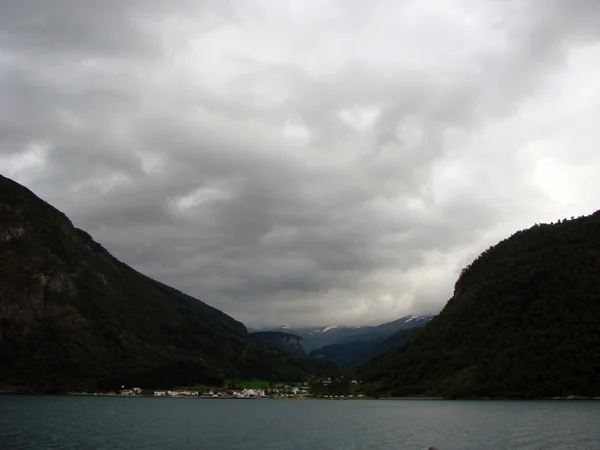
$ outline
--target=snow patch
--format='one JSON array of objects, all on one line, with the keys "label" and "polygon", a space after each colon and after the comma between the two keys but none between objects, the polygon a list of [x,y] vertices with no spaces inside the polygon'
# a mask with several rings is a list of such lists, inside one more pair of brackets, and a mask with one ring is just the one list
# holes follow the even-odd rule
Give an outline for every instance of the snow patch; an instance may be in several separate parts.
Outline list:
[{"label": "snow patch", "polygon": [[415,316],[410,316],[410,318],[404,321],[406,322],[403,323],[407,323],[414,320],[415,322],[420,321],[427,321],[431,320],[431,317]]},{"label": "snow patch", "polygon": [[325,330],[324,328],[322,332],[327,332],[329,330],[337,328],[337,326],[329,326],[325,328]]}]

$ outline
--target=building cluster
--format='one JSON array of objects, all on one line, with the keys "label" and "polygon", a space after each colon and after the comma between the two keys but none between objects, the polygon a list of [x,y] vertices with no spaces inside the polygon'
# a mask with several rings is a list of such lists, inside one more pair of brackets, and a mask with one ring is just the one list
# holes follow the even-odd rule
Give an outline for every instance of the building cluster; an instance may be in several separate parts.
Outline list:
[{"label": "building cluster", "polygon": [[240,390],[235,390],[213,391],[214,390],[202,391],[182,390],[154,391],[153,395],[157,397],[191,397],[214,398],[256,398],[265,397],[265,391],[260,389],[242,389]]},{"label": "building cluster", "polygon": [[268,390],[269,398],[293,398],[295,397],[302,398],[310,396],[311,394],[308,381],[296,386],[284,384],[274,385]]},{"label": "building cluster", "polygon": [[[308,381],[297,386],[284,384],[276,384],[266,389],[256,388],[236,388],[216,390],[159,390],[152,392],[155,397],[191,397],[214,398],[302,398],[310,395],[310,391]],[[121,393],[123,395],[129,395],[130,390],[126,390]]]},{"label": "building cluster", "polygon": [[[212,398],[237,398],[241,399],[260,398],[270,398],[274,399],[289,398],[314,398],[329,399],[362,398],[364,395],[353,395],[349,392],[344,392],[345,396],[340,392],[327,392],[333,380],[327,379],[318,381],[320,388],[313,386],[316,390],[311,389],[311,385],[307,382],[296,384],[275,383],[266,388],[237,388],[233,386],[229,386],[229,388],[197,390],[189,389],[165,390],[158,390],[151,392],[154,397],[189,397]],[[128,396],[144,395],[141,388],[136,388],[127,389],[123,388],[117,395]],[[352,380],[351,384],[357,385],[356,381]]]},{"label": "building cluster", "polygon": [[141,395],[142,393],[142,389],[138,387],[133,387],[135,388],[127,389],[123,389],[120,391],[120,395],[124,396],[128,396]]}]

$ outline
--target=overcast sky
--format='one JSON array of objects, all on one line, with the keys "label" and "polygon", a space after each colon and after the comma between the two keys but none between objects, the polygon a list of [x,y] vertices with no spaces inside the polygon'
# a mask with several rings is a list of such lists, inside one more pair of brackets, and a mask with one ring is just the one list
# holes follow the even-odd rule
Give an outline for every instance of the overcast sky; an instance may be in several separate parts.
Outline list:
[{"label": "overcast sky", "polygon": [[451,296],[457,273],[483,250],[516,231],[538,223],[591,213],[600,207],[600,2],[595,0],[384,1],[364,0],[213,1],[119,0],[1,0],[0,5],[0,172],[28,187],[62,211],[124,262],[220,309],[251,326],[270,324],[315,325],[380,323],[408,314],[437,313]]}]

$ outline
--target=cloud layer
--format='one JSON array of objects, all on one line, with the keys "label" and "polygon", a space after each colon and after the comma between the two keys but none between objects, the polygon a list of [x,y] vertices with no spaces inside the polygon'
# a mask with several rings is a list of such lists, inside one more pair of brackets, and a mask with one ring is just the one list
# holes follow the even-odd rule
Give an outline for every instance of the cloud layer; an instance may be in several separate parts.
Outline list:
[{"label": "cloud layer", "polygon": [[18,0],[0,3],[0,170],[58,207],[124,262],[219,308],[252,326],[277,323],[299,324],[374,324],[408,313],[436,313],[449,298],[457,273],[481,251],[516,230],[540,222],[590,213],[600,207],[600,133],[596,123],[600,113],[600,3],[590,0],[486,1],[352,1],[145,1]]}]

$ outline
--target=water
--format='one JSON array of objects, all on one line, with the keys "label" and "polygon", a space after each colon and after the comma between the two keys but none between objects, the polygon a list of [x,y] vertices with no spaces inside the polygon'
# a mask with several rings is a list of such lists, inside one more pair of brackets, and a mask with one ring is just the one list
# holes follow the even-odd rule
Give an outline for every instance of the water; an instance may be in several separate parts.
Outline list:
[{"label": "water", "polygon": [[0,449],[78,448],[83,449],[146,448],[183,449],[425,449],[434,444],[441,450],[465,449],[600,449],[600,401],[367,401],[235,400],[103,397],[25,396],[0,395]]}]

